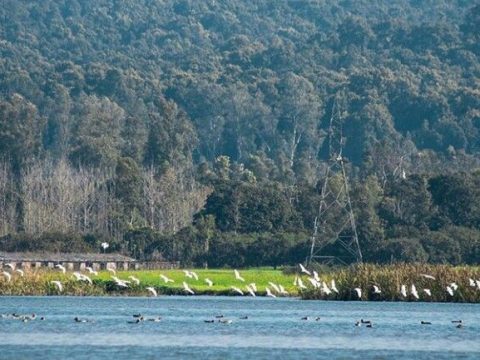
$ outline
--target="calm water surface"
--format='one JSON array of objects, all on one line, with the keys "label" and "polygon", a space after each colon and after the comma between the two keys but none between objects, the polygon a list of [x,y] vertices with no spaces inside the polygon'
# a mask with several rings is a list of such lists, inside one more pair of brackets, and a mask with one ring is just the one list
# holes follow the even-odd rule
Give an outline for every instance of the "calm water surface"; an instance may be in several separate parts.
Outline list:
[{"label": "calm water surface", "polygon": [[[44,321],[37,320],[24,323],[18,320],[0,319],[0,359],[22,359],[26,358],[47,359],[65,358],[74,359],[175,359],[179,358],[208,359],[375,359],[480,359],[480,304],[394,303],[303,301],[295,299],[286,299],[223,297],[167,297],[149,298],[101,297],[97,298],[73,297],[0,297],[0,314],[17,313],[25,314],[32,313],[46,317]],[[162,316],[162,322],[127,323],[136,312],[148,317]],[[203,322],[221,314],[234,321],[229,325]],[[354,322],[362,318],[372,320],[374,328],[355,327]],[[94,320],[94,323],[74,323],[74,316]],[[463,319],[465,326],[458,330],[451,320]],[[419,325],[422,320],[431,321],[433,325]],[[314,318],[307,321],[301,320],[305,315]],[[248,320],[240,320],[241,316],[248,316]],[[321,321],[314,321],[317,316],[321,317]]]}]

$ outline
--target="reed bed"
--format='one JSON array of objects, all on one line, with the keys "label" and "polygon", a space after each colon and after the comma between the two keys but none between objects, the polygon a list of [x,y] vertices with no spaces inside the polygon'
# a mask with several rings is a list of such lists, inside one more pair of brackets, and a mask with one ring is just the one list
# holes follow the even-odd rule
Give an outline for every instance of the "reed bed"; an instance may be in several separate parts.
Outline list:
[{"label": "reed bed", "polygon": [[[230,287],[235,286],[244,290],[246,284],[253,283],[257,285],[257,296],[265,296],[267,286],[272,290],[270,282],[283,286],[291,296],[299,296],[303,299],[383,301],[472,302],[480,302],[480,289],[469,285],[469,279],[480,280],[480,267],[416,264],[402,264],[381,266],[369,264],[365,264],[332,270],[324,270],[319,274],[320,280],[330,286],[331,280],[335,280],[339,293],[326,294],[310,285],[305,274],[286,273],[266,268],[240,270],[245,282],[236,281],[232,270],[226,269],[207,270],[203,269],[194,270],[199,275],[199,280],[187,279],[182,270],[152,271],[123,271],[116,273],[119,278],[128,280],[128,276],[134,276],[140,280],[139,286],[131,283],[128,288],[121,288],[116,285],[109,272],[101,272],[96,276],[91,276],[92,284],[76,280],[72,277],[72,273],[49,270],[26,271],[24,277],[13,271],[11,281],[0,275],[0,295],[46,295],[95,296],[149,296],[148,287],[154,287],[159,295],[185,295],[182,285],[183,281],[187,282],[197,295],[237,295]],[[294,284],[294,279],[298,274],[309,288],[300,291]],[[446,288],[453,282],[459,286],[452,297],[447,293]],[[412,283],[416,286],[420,297],[418,301],[410,292]],[[166,285],[159,274],[163,274],[175,281]],[[405,299],[399,291],[402,284],[406,286],[408,295]],[[63,288],[62,292],[51,282],[55,280],[61,281]],[[204,282],[205,277],[211,279],[214,284],[211,288]],[[358,299],[355,288],[362,288],[362,298]],[[381,294],[374,294],[373,284],[381,289]],[[432,296],[427,296],[422,289],[430,289]],[[422,274],[433,276],[435,280],[424,277]]]},{"label": "reed bed", "polygon": [[[458,266],[419,264],[399,264],[382,266],[369,264],[363,264],[324,273],[320,275],[321,280],[329,284],[333,278],[340,293],[327,295],[319,289],[310,288],[301,292],[301,298],[306,299],[346,300],[391,301],[415,301],[438,302],[464,302],[475,303],[480,302],[480,288],[471,286],[469,279],[480,280],[480,267]],[[446,288],[453,283],[457,284],[458,288],[453,296],[449,295]],[[410,291],[412,283],[417,288],[419,299],[415,298]],[[402,284],[407,287],[407,297],[403,297],[400,291]],[[362,299],[358,298],[354,288],[362,288]],[[374,294],[373,285],[379,286],[381,294]],[[431,296],[427,295],[423,289],[431,290]],[[434,276],[435,280],[425,277],[424,275]]]}]

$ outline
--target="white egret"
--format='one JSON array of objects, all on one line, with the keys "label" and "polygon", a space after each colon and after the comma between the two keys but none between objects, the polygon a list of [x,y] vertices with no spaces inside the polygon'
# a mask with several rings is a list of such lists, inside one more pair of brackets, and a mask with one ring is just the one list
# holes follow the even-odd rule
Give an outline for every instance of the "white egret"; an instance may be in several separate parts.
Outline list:
[{"label": "white egret", "polygon": [[255,291],[253,289],[250,285],[246,285],[246,289],[247,291],[252,297],[256,297]]},{"label": "white egret", "polygon": [[241,276],[238,270],[234,269],[235,279],[243,282],[246,280],[242,277]]},{"label": "white egret", "polygon": [[204,280],[210,288],[211,287],[213,286],[213,281],[208,278],[205,278]]},{"label": "white egret", "polygon": [[318,282],[320,282],[320,279],[318,273],[315,271],[313,271],[313,275],[314,279]]},{"label": "white egret", "polygon": [[446,289],[446,290],[450,296],[454,296],[454,292],[451,286],[447,286]]},{"label": "white egret", "polygon": [[280,294],[284,295],[288,295],[289,294],[281,284],[279,284],[279,290]]},{"label": "white egret", "polygon": [[93,268],[89,266],[85,268],[90,274],[97,276],[98,274],[98,272],[93,269]]},{"label": "white egret", "polygon": [[196,280],[200,279],[199,278],[196,272],[192,271],[190,272],[192,276],[195,280]]},{"label": "white egret", "polygon": [[19,273],[22,278],[24,275],[24,271],[21,269],[15,269],[15,272]]},{"label": "white egret", "polygon": [[419,275],[427,279],[436,280],[436,278],[434,276],[426,274],[421,274]]},{"label": "white egret", "polygon": [[140,280],[134,276],[132,275],[131,275],[127,277],[133,281],[131,282],[133,282],[137,285],[141,284],[140,283]]},{"label": "white egret", "polygon": [[269,285],[278,293],[280,293],[280,289],[275,283],[271,282],[269,282]]},{"label": "white egret", "polygon": [[194,295],[195,293],[189,286],[186,282],[183,282],[183,287],[186,292],[191,294]]},{"label": "white egret", "polygon": [[258,291],[257,288],[256,284],[255,283],[251,283],[249,284],[252,289],[256,292]]},{"label": "white egret", "polygon": [[298,287],[301,289],[307,289],[307,288],[304,284],[301,278],[299,278],[298,281]]},{"label": "white egret", "polygon": [[381,292],[380,288],[376,285],[373,285],[373,293],[376,294],[380,294]]},{"label": "white egret", "polygon": [[266,296],[269,297],[276,298],[276,294],[275,296],[271,291],[270,288],[266,287]]},{"label": "white egret", "polygon": [[231,286],[231,288],[234,292],[238,293],[238,294],[243,296],[244,294],[242,290],[237,287],[233,286]]},{"label": "white egret", "polygon": [[302,272],[308,275],[311,275],[310,271],[307,270],[303,265],[304,264],[299,264],[301,271]]},{"label": "white egret", "polygon": [[51,283],[55,285],[60,293],[61,292],[63,291],[63,286],[61,282],[59,281],[51,281]]},{"label": "white egret", "polygon": [[189,279],[193,279],[194,278],[192,273],[188,270],[183,270],[184,273],[186,277],[191,278]]},{"label": "white egret", "polygon": [[331,290],[330,290],[325,282],[322,282],[322,285],[321,292],[327,295],[330,295],[331,294]]},{"label": "white egret", "polygon": [[295,275],[294,281],[293,284],[294,286],[298,286],[298,278],[299,280],[298,275]]},{"label": "white egret", "polygon": [[417,299],[419,299],[419,296],[416,288],[414,284],[412,284],[411,287],[411,294]]},{"label": "white egret", "polygon": [[10,282],[11,280],[11,274],[5,271],[3,271],[2,275],[6,278],[7,282]]},{"label": "white egret", "polygon": [[172,282],[173,284],[174,280],[169,278],[163,274],[160,274],[160,278],[162,278],[162,280],[166,283]]},{"label": "white egret", "polygon": [[458,288],[458,285],[454,282],[453,281],[450,285],[450,286],[455,292]]},{"label": "white egret", "polygon": [[362,289],[357,287],[358,288],[354,288],[354,290],[356,293],[358,298],[361,299],[362,297]]},{"label": "white egret", "polygon": [[423,290],[427,296],[431,296],[431,290],[429,289],[425,289],[427,288],[423,289]]},{"label": "white egret", "polygon": [[59,264],[56,264],[55,267],[56,268],[63,272],[64,274],[66,273],[66,269],[63,265]]},{"label": "white egret", "polygon": [[321,285],[313,278],[309,277],[307,278],[314,288],[317,288]]},{"label": "white egret", "polygon": [[474,279],[470,278],[469,279],[469,285],[472,287],[476,287],[476,283]]},{"label": "white egret", "polygon": [[480,289],[480,280],[476,280],[477,288]]},{"label": "white egret", "polygon": [[151,295],[152,293],[152,296],[157,297],[157,291],[152,287],[146,287],[146,290],[150,292]]},{"label": "white egret", "polygon": [[407,296],[406,286],[402,284],[401,287],[401,288],[400,292],[403,297],[406,298]]},{"label": "white egret", "polygon": [[333,278],[331,281],[331,287],[332,291],[338,294],[339,292],[336,286],[335,280]]}]

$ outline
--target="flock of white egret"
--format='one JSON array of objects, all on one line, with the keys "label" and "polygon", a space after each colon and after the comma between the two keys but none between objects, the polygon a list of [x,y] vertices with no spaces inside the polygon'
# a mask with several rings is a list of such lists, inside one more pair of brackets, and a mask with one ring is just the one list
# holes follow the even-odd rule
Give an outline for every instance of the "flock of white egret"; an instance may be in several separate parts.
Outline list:
[{"label": "flock of white egret", "polygon": [[[335,279],[331,279],[328,283],[320,278],[319,274],[314,270],[308,270],[303,264],[299,264],[299,272],[295,276],[293,284],[299,291],[311,289],[315,291],[319,291],[322,296],[327,296],[331,294],[339,294]],[[258,291],[257,285],[253,282],[246,284],[245,278],[235,268],[233,271],[233,279],[238,286],[231,285],[230,289],[231,293],[236,295],[257,297]],[[400,284],[399,293],[403,299],[412,298],[419,300],[421,298],[425,299],[432,296],[432,290],[428,288],[417,289],[416,284]],[[119,288],[128,288],[134,285],[138,286],[142,282],[136,277],[130,274],[127,279],[120,279],[117,275],[115,269],[107,268],[114,284]],[[185,294],[195,295],[195,291],[189,281],[201,281],[197,273],[190,270],[183,270],[185,278],[182,282],[182,289]],[[269,281],[264,293],[268,297],[286,296],[290,295],[283,285]],[[365,292],[376,295],[382,294],[382,290],[378,284],[373,284],[368,288],[356,287],[347,290],[352,292],[358,300],[362,300]],[[92,285],[93,283],[91,276],[98,276],[98,272],[89,266],[84,269],[89,275],[76,271],[72,272],[71,277],[77,281],[86,283]],[[11,281],[13,275],[16,274],[23,277],[25,273],[20,269],[16,269],[13,264],[5,264],[2,274],[7,283]],[[445,286],[445,290],[448,295],[453,297],[459,286],[455,281]],[[62,293],[64,289],[64,284],[59,280],[54,280],[49,282],[55,286],[58,292]],[[480,290],[480,280],[470,279],[468,286],[475,288]],[[176,281],[163,274],[159,274],[160,279],[166,284],[173,283]],[[158,294],[156,289],[152,285],[145,288],[149,295],[156,297]],[[66,275],[67,270],[62,264],[56,264],[54,268]],[[419,274],[419,276],[432,281],[437,280],[434,276],[426,274]],[[208,287],[212,287],[214,283],[210,278],[204,278],[203,281]],[[307,281],[308,287],[304,282],[305,276]]]}]

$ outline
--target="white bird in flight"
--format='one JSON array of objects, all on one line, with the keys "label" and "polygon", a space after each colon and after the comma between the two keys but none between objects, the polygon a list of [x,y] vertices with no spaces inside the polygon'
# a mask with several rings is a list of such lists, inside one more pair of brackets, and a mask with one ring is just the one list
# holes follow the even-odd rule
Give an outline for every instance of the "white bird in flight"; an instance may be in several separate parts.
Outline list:
[{"label": "white bird in flight", "polygon": [[238,293],[238,294],[243,296],[244,294],[242,290],[237,287],[233,286],[231,286],[231,288],[234,292]]},{"label": "white bird in flight", "polygon": [[157,291],[152,287],[146,287],[146,290],[150,292],[153,295],[151,296],[157,297]]},{"label": "white bird in flight", "polygon": [[183,287],[185,291],[193,295],[196,293],[189,287],[189,285],[185,282],[183,282]]},{"label": "white bird in flight", "polygon": [[358,288],[354,288],[354,290],[356,293],[358,298],[361,299],[362,297],[362,289],[357,287]]},{"label": "white bird in flight", "polygon": [[21,269],[15,269],[15,272],[19,273],[22,278],[24,275],[24,271]]},{"label": "white bird in flight", "polygon": [[140,280],[134,276],[132,275],[131,275],[127,277],[133,281],[131,282],[133,282],[137,285],[141,284],[140,283]]},{"label": "white bird in flight", "polygon": [[411,287],[411,294],[417,299],[419,299],[419,296],[416,288],[414,284],[412,284]]},{"label": "white bird in flight", "polygon": [[211,287],[213,286],[213,281],[208,278],[205,278],[204,280],[210,288]]},{"label": "white bird in flight", "polygon": [[11,274],[5,271],[3,271],[2,275],[6,278],[7,282],[10,282],[11,280]]},{"label": "white bird in flight", "polygon": [[266,296],[269,297],[276,298],[276,294],[275,296],[267,286],[266,289]]},{"label": "white bird in flight", "polygon": [[301,270],[301,272],[302,272],[308,275],[311,275],[310,271],[309,271],[303,266],[304,265],[300,263],[299,265]]},{"label": "white bird in flight", "polygon": [[333,278],[331,281],[331,287],[332,291],[338,294],[339,292],[336,286],[335,280]]},{"label": "white bird in flight", "polygon": [[89,266],[85,268],[90,274],[97,276],[98,274],[98,272],[94,270],[93,269],[93,268]]},{"label": "white bird in flight", "polygon": [[241,276],[238,270],[234,269],[235,279],[243,282],[246,280],[242,277]]},{"label": "white bird in flight", "polygon": [[420,276],[421,276],[428,279],[435,280],[436,278],[434,276],[426,274],[420,274]]},{"label": "white bird in flight", "polygon": [[59,281],[51,281],[51,283],[55,285],[60,293],[61,292],[63,291],[63,286],[61,282]]},{"label": "white bird in flight", "polygon": [[162,280],[166,283],[172,282],[173,284],[174,280],[169,278],[163,274],[160,274],[160,278],[162,278]]},{"label": "white bird in flight", "polygon": [[66,273],[66,269],[63,265],[59,264],[56,264],[55,267],[56,268],[63,272],[64,274]]},{"label": "white bird in flight", "polygon": [[301,278],[299,278],[298,281],[298,287],[301,289],[307,289],[307,288],[304,284]]},{"label": "white bird in flight", "polygon": [[250,285],[246,285],[246,289],[247,291],[252,297],[256,297],[255,291],[253,289]]}]

